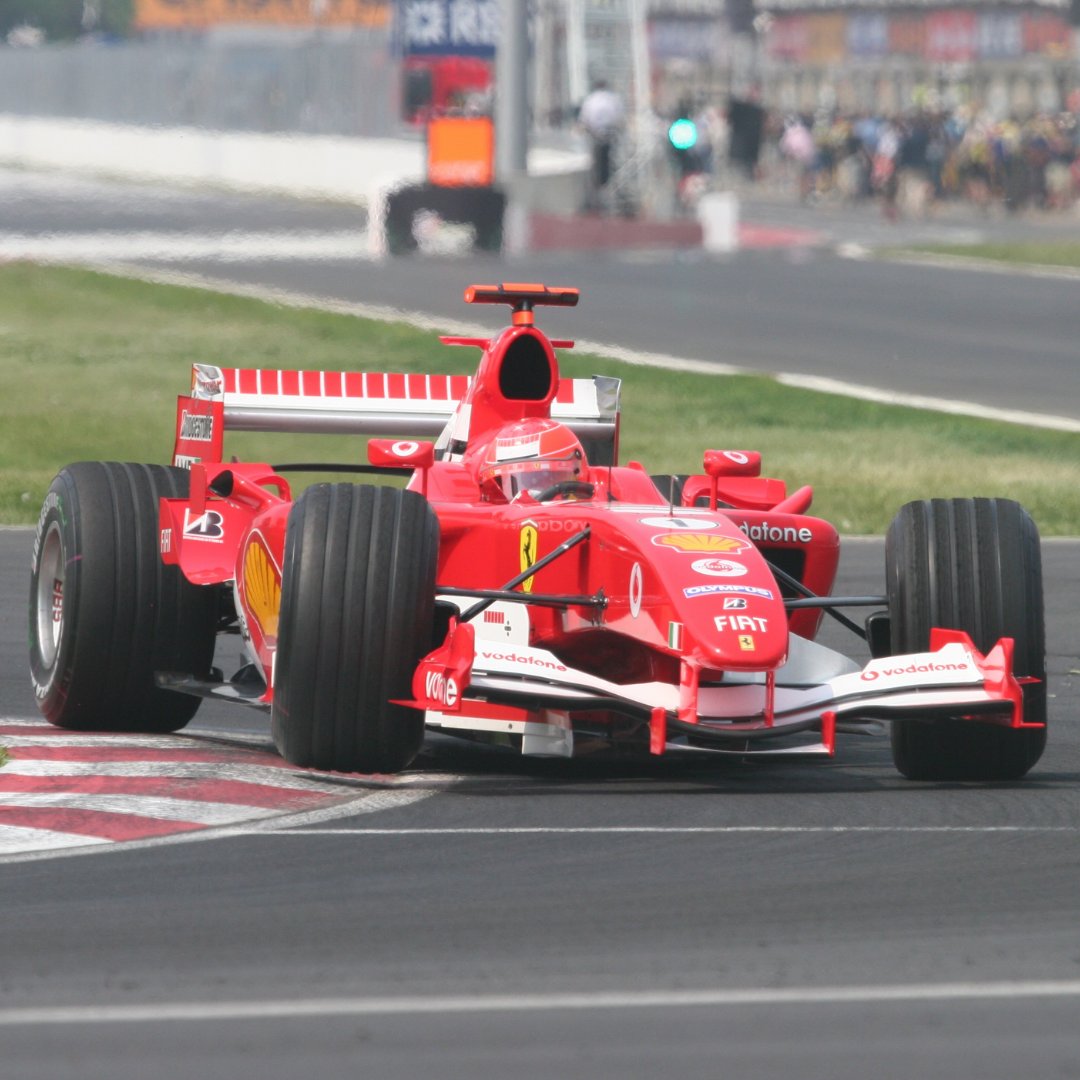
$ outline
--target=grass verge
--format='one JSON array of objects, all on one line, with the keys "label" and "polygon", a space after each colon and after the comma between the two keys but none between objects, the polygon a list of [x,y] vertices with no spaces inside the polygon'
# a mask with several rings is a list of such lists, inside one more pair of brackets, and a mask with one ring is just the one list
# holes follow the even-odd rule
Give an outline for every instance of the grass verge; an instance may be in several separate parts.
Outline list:
[{"label": "grass verge", "polygon": [[993,261],[1017,265],[1080,269],[1080,242],[1070,241],[1055,242],[993,242],[970,244],[935,244],[913,245],[903,251],[954,256]]},{"label": "grass verge", "polygon": [[[171,452],[176,394],[187,388],[192,361],[241,366],[471,372],[477,353],[442,346],[433,332],[313,310],[300,310],[202,290],[149,284],[78,270],[17,263],[0,267],[0,345],[9,382],[0,403],[0,523],[32,523],[56,469],[76,459],[166,462]],[[784,387],[767,378],[672,373],[564,351],[559,358],[565,375],[609,374],[623,378],[622,458],[642,460],[652,472],[699,472],[702,452],[707,447],[761,450],[767,474],[784,478],[790,489],[812,483],[816,493],[813,511],[849,533],[881,533],[903,501],[936,496],[995,495],[1016,498],[1032,512],[1044,535],[1080,535],[1080,436],[896,407]],[[360,460],[363,450],[356,438],[228,435],[225,450],[247,460]],[[581,333],[588,334],[587,315],[583,311]]]}]

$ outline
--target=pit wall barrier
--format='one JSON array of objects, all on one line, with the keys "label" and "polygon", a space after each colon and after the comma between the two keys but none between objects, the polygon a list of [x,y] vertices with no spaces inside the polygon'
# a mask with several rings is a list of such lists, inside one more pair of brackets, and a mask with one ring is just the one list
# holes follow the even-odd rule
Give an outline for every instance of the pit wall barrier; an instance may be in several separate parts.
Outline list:
[{"label": "pit wall barrier", "polygon": [[[372,138],[281,133],[265,134],[184,128],[154,128],[70,119],[33,118],[0,113],[0,164],[56,170],[128,180],[179,183],[341,200],[366,204],[374,192],[425,181],[425,145],[420,138]],[[517,195],[530,209],[570,213],[583,192],[588,163],[587,153],[535,147],[529,152],[528,178]]]},{"label": "pit wall barrier", "polygon": [[[140,182],[159,182],[338,200],[359,204],[372,211],[371,240],[373,254],[387,254],[386,229],[378,216],[401,200],[400,193],[412,189],[432,194],[425,183],[426,153],[422,138],[383,138],[211,131],[194,128],[154,128],[73,119],[31,118],[0,113],[0,164]],[[736,248],[738,209],[732,197],[706,202],[697,218],[657,222],[617,218],[581,217],[577,213],[585,198],[589,164],[587,152],[533,147],[529,152],[527,177],[519,177],[505,192],[505,213],[501,233],[503,249],[514,255],[534,250],[672,247],[701,247],[719,253]],[[475,222],[492,242],[495,234],[487,201]],[[432,209],[446,214],[445,201],[455,205],[462,200],[449,188],[443,200],[434,199]],[[403,234],[400,223],[392,223],[391,233]]]}]

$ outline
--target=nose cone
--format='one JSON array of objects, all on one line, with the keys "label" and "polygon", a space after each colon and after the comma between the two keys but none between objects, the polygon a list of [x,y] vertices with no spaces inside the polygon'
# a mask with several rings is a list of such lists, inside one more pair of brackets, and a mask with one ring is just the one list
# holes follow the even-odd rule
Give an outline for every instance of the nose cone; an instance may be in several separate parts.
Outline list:
[{"label": "nose cone", "polygon": [[669,645],[709,669],[765,670],[779,666],[786,660],[788,645],[788,623],[779,586],[760,552],[734,525],[722,532],[674,532],[653,538],[653,543],[671,554],[657,556],[653,563],[666,588],[676,615],[674,637],[682,640],[669,640]]}]

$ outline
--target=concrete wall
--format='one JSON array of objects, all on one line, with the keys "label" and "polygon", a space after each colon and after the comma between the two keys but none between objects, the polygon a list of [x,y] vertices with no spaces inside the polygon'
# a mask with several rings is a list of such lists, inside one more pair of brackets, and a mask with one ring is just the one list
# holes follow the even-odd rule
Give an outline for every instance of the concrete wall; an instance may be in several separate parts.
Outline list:
[{"label": "concrete wall", "polygon": [[30,118],[4,115],[0,117],[0,162],[26,167],[51,168],[137,180],[206,184],[245,190],[277,191],[300,195],[364,201],[373,188],[422,178],[424,171],[424,146],[418,139],[364,139],[335,136],[273,135],[181,128],[139,127],[82,120]]},{"label": "concrete wall", "polygon": [[[193,128],[156,128],[78,120],[22,117],[0,114],[0,163],[24,167],[54,169],[143,181],[166,181],[365,202],[378,190],[424,179],[426,169],[425,146],[419,137],[394,139],[212,131]],[[529,152],[529,179],[513,193],[527,208],[550,213],[567,213],[579,206],[583,193],[588,161],[585,151],[536,148]]]},{"label": "concrete wall", "polygon": [[[392,56],[385,31],[358,31],[345,34],[270,34],[236,39],[209,37],[186,40],[175,35],[153,41],[109,45],[92,43],[37,49],[0,48],[0,163],[37,168],[53,168],[133,179],[201,184],[366,202],[375,190],[425,178],[426,160],[422,133],[400,123],[398,62]],[[546,213],[568,213],[583,203],[588,159],[585,147],[568,143],[560,148],[535,148],[529,152],[529,176],[513,193],[514,202]]]},{"label": "concrete wall", "polygon": [[293,132],[380,137],[396,135],[400,129],[400,65],[392,55],[386,30],[357,31],[341,34],[271,34],[236,39],[211,36],[187,39],[180,36],[110,45],[90,42],[33,49],[0,48],[0,112],[16,115],[75,118],[147,126],[186,127],[257,132]]}]

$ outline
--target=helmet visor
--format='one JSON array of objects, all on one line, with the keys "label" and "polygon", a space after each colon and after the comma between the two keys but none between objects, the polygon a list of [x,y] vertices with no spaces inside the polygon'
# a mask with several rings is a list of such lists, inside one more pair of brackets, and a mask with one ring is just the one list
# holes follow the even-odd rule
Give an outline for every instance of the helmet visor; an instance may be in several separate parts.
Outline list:
[{"label": "helmet visor", "polygon": [[500,482],[504,493],[509,500],[526,491],[533,498],[556,484],[580,477],[582,469],[582,460],[580,452],[575,452],[563,458],[523,461],[505,465],[500,468]]}]

